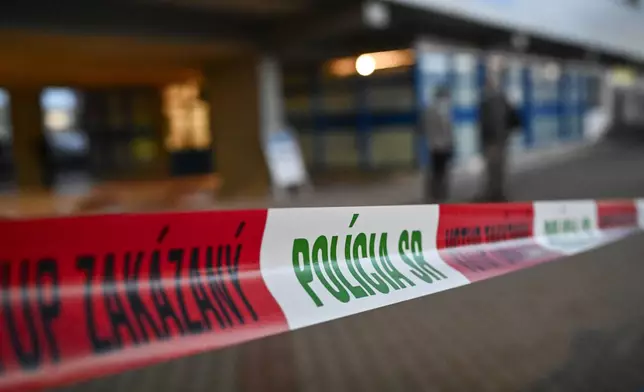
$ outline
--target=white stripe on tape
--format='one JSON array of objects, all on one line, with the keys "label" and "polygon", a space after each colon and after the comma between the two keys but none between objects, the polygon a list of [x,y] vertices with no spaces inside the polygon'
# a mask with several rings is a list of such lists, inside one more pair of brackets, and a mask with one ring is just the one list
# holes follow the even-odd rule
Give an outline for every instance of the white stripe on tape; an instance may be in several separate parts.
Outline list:
[{"label": "white stripe on tape", "polygon": [[644,199],[636,199],[636,205],[638,216],[638,224],[641,229],[644,229]]},{"label": "white stripe on tape", "polygon": [[[468,278],[441,258],[436,248],[436,237],[439,220],[439,207],[435,205],[416,206],[358,207],[287,209],[269,209],[260,255],[261,274],[268,288],[283,310],[290,329],[294,329],[317,324],[468,284]],[[593,201],[534,202],[534,238],[450,249],[444,256],[462,253],[470,261],[480,251],[491,251],[509,246],[514,251],[536,251],[535,261],[521,259],[527,266],[542,262],[543,257],[552,260],[548,254],[523,245],[537,244],[547,250],[569,255],[587,251],[631,234],[636,228],[599,229],[597,204]],[[640,227],[644,227],[644,199],[637,202]]]},{"label": "white stripe on tape", "polygon": [[534,235],[537,242],[547,248],[567,254],[573,254],[590,249],[596,245],[601,236],[599,232],[597,207],[595,201],[572,201],[568,202],[534,202]]},{"label": "white stripe on tape", "polygon": [[283,210],[277,209],[269,210],[261,253],[261,271],[268,288],[281,306],[292,329],[319,323],[460,286],[469,282],[463,275],[442,261],[436,250],[436,232],[438,224],[438,205],[419,206],[367,207]]}]

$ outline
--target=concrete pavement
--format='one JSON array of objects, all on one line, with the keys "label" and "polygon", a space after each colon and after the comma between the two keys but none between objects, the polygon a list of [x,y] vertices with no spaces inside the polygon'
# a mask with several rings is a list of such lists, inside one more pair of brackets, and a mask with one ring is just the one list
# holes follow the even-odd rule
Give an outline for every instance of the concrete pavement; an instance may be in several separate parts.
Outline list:
[{"label": "concrete pavement", "polygon": [[601,198],[644,197],[644,143],[607,141],[592,147],[574,159],[550,165],[541,169],[513,176],[509,182],[511,199],[516,200]]},{"label": "concrete pavement", "polygon": [[[582,144],[574,143],[544,150],[522,151],[513,151],[509,157],[507,186],[509,199],[514,201],[595,198],[635,197],[644,196],[644,143],[631,143],[606,141],[596,144]],[[362,184],[358,187],[341,184],[316,190],[315,194],[304,194],[300,197],[285,201],[267,202],[268,206],[285,207],[366,205],[412,204],[421,203],[423,199],[423,176],[419,173],[390,177],[371,184]],[[451,202],[471,202],[480,190],[485,177],[482,162],[475,161],[470,165],[453,168],[450,190]]]}]

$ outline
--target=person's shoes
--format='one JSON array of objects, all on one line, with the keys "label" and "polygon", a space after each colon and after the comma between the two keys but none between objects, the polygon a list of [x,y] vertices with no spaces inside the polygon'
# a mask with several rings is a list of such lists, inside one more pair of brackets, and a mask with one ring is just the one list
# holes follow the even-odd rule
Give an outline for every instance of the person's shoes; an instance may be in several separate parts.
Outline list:
[{"label": "person's shoes", "polygon": [[422,204],[442,204],[446,203],[446,199],[443,199],[431,197],[427,197],[423,199]]}]

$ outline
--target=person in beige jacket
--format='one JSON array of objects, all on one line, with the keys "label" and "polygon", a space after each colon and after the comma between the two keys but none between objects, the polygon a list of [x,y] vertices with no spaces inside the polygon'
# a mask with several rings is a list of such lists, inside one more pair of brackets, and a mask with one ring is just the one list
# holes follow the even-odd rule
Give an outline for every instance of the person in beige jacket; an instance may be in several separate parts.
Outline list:
[{"label": "person in beige jacket", "polygon": [[442,85],[437,89],[432,102],[426,109],[423,114],[423,131],[425,133],[431,160],[429,170],[426,171],[425,187],[425,201],[429,203],[433,202],[438,203],[446,201],[448,195],[449,179],[449,168],[453,153],[453,130],[451,114],[451,95],[448,86]]}]

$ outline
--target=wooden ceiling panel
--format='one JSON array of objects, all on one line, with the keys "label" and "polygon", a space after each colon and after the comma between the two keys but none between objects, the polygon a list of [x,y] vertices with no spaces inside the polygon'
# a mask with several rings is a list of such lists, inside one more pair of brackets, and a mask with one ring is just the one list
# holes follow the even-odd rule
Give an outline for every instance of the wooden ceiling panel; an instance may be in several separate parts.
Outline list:
[{"label": "wooden ceiling panel", "polygon": [[56,35],[31,32],[0,32],[0,51],[2,58],[0,65],[0,85],[28,84],[47,85],[161,84],[181,80],[199,73],[204,64],[215,62],[245,51],[247,48],[238,45],[211,43],[197,43],[175,42],[168,40],[110,36]]}]

